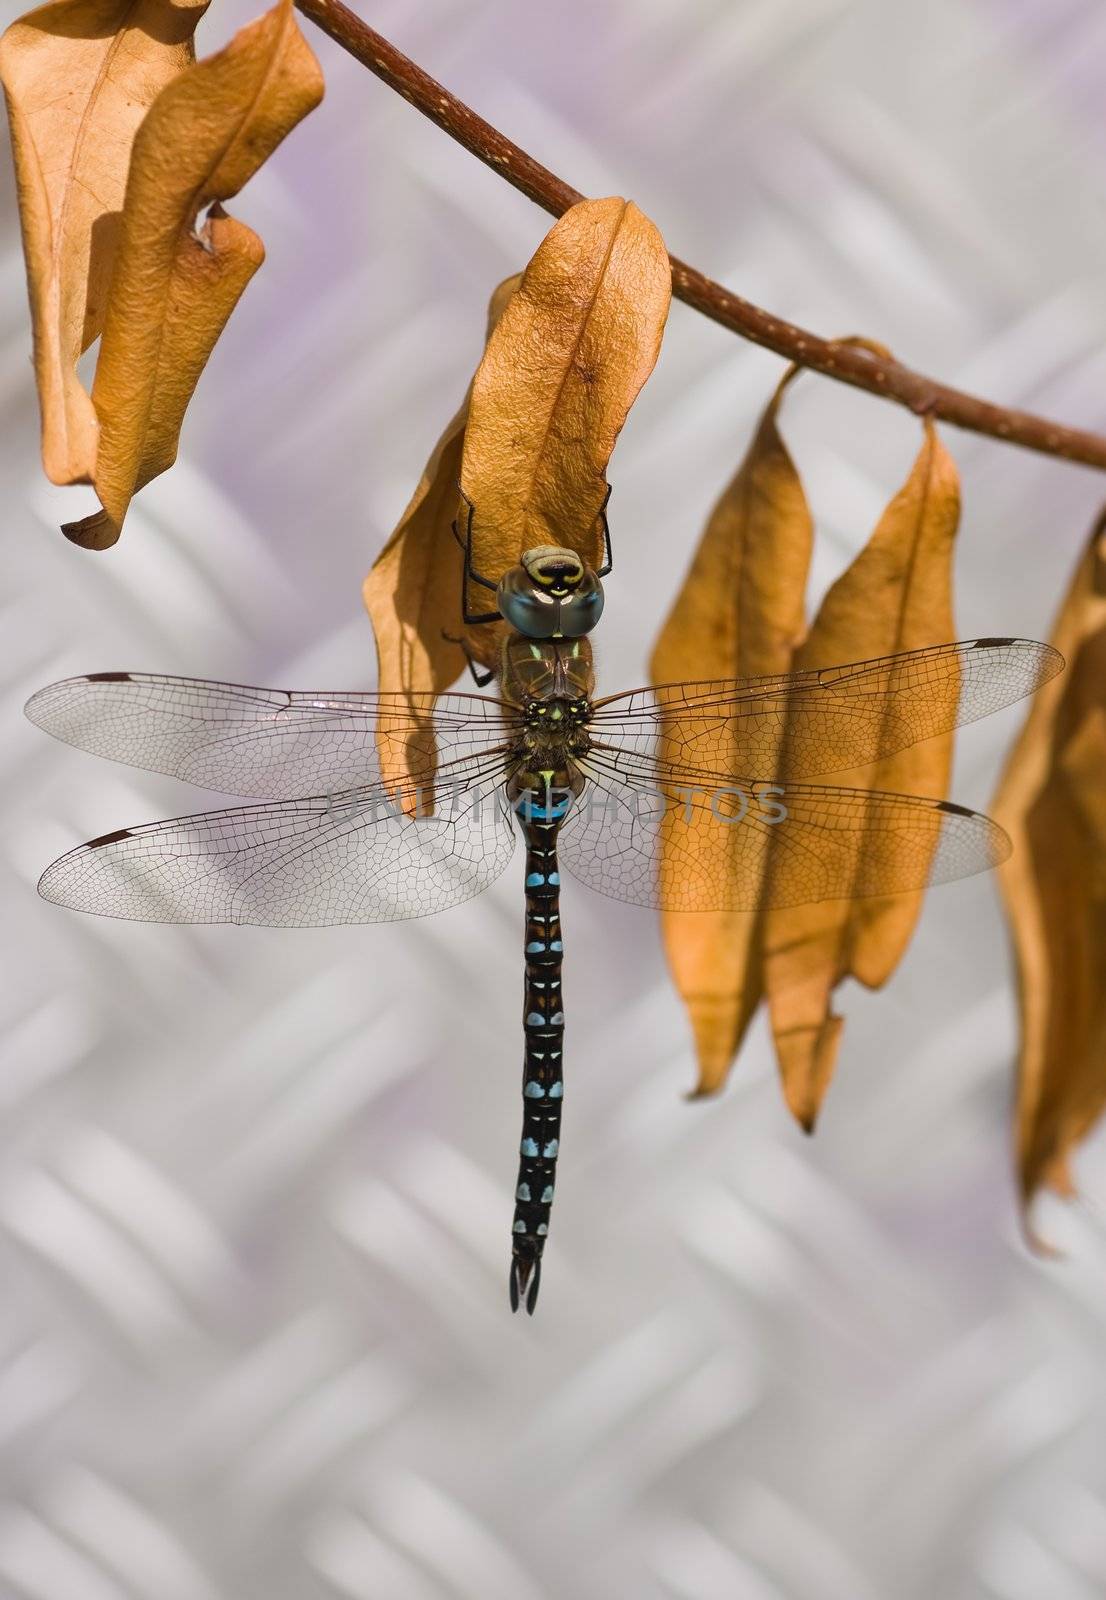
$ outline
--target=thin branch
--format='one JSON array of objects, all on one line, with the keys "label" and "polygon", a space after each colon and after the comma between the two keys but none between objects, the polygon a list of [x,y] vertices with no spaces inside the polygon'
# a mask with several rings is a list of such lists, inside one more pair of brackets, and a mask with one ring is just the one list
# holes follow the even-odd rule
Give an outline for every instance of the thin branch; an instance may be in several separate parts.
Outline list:
[{"label": "thin branch", "polygon": [[[1106,437],[1068,427],[1032,414],[999,406],[959,391],[867,350],[819,337],[748,302],[685,263],[671,257],[674,296],[739,335],[805,367],[896,402],[921,415],[930,414],[950,424],[1045,454],[1106,469]],[[294,0],[298,9],[360,62],[468,150],[533,201],[557,217],[584,197],[477,115],[338,0]]]}]

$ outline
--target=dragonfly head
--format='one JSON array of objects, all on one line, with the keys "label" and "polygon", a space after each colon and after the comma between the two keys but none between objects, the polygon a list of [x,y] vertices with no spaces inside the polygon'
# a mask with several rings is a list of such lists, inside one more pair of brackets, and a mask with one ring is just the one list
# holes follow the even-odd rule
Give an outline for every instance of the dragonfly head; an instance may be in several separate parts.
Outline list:
[{"label": "dragonfly head", "polygon": [[540,546],[524,552],[519,564],[504,575],[498,586],[497,604],[500,614],[520,634],[533,639],[579,638],[592,631],[602,614],[604,598],[601,580],[575,551],[555,546]]}]

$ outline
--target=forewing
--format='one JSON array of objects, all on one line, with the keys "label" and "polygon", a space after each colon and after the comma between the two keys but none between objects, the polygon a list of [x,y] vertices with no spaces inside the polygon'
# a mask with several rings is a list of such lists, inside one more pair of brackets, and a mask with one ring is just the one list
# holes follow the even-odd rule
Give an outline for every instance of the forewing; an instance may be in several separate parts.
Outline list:
[{"label": "forewing", "polygon": [[515,831],[504,799],[502,762],[467,771],[465,792],[424,819],[403,815],[401,798],[390,797],[377,785],[322,799],[300,800],[211,812],[123,830],[77,848],[51,864],[38,887],[45,899],[81,911],[144,921],[253,924],[294,927],[394,921],[431,914],[480,894],[504,869],[514,849]]},{"label": "forewing", "polygon": [[[274,800],[322,795],[376,782],[380,776],[376,733],[405,751],[410,766],[412,749],[425,749],[425,784],[437,774],[447,784],[470,757],[506,743],[508,710],[494,698],[472,695],[394,694],[281,691],[212,681],[149,674],[105,673],[68,679],[39,690],[26,705],[27,717],[54,737],[98,755],[136,767],[167,774],[222,793]],[[420,778],[416,756],[412,778]]]},{"label": "forewing", "polygon": [[1006,834],[989,818],[949,803],[855,788],[790,784],[775,789],[694,791],[681,786],[633,787],[594,755],[585,762],[590,784],[561,829],[558,854],[569,872],[587,886],[618,900],[675,911],[742,910],[907,892],[981,872],[1004,860],[1010,849]]},{"label": "forewing", "polygon": [[[589,728],[595,745],[602,752],[627,751],[649,765],[659,781],[708,774],[720,779],[792,779],[853,770],[936,735],[981,718],[1029,694],[1063,668],[1063,658],[1048,645],[1025,639],[982,639],[903,653],[860,663],[767,678],[658,686],[604,699],[596,705]],[[667,743],[666,757],[661,755],[661,728]]]}]

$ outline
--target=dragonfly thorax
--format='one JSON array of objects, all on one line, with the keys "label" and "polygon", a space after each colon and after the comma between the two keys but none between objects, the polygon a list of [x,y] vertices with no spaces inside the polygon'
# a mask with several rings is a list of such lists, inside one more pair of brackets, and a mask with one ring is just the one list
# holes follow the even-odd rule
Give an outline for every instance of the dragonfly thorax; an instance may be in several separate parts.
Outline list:
[{"label": "dragonfly thorax", "polygon": [[527,699],[522,709],[525,723],[529,726],[544,726],[561,723],[563,729],[582,725],[588,720],[591,710],[590,700],[582,696],[568,698],[561,696],[541,697],[535,696]]},{"label": "dragonfly thorax", "polygon": [[556,766],[561,766],[567,757],[577,757],[586,753],[589,746],[586,726],[591,710],[590,702],[584,697],[568,698],[553,696],[548,698],[528,697],[522,708],[522,746],[530,760],[551,759]]},{"label": "dragonfly thorax", "polygon": [[600,619],[604,602],[602,585],[597,575],[576,552],[559,546],[540,546],[525,552],[518,565],[508,571],[499,582],[496,605],[503,618],[520,634],[531,639],[579,638],[589,633]]}]

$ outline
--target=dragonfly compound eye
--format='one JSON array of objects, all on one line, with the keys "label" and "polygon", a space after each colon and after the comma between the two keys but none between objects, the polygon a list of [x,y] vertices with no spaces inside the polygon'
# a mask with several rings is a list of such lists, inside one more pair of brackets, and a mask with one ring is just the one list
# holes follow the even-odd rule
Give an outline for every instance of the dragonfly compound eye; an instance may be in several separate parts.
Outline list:
[{"label": "dragonfly compound eye", "polygon": [[593,585],[589,588],[581,587],[563,602],[560,609],[561,635],[567,638],[579,638],[589,633],[597,624],[602,614],[604,603],[604,594],[598,578],[589,573]]},{"label": "dragonfly compound eye", "polygon": [[527,551],[518,566],[509,570],[500,581],[497,594],[497,607],[502,617],[518,632],[531,639],[578,638],[592,631],[603,611],[603,590],[597,575],[572,551],[550,546]]}]

